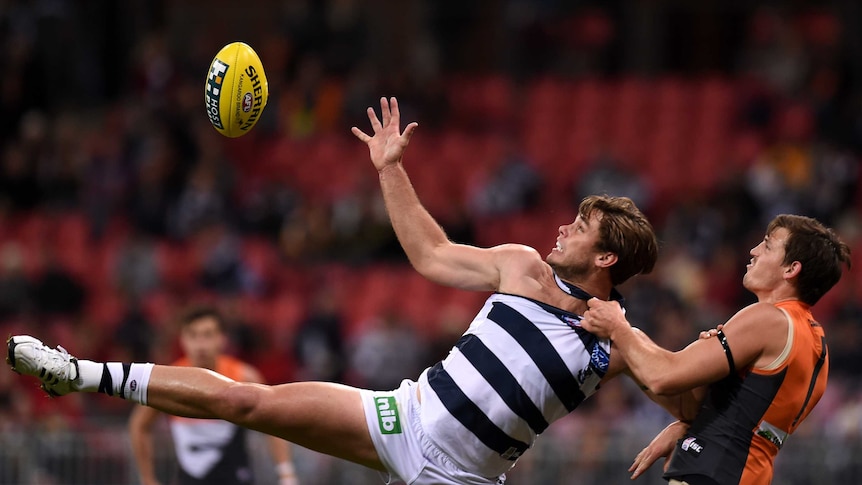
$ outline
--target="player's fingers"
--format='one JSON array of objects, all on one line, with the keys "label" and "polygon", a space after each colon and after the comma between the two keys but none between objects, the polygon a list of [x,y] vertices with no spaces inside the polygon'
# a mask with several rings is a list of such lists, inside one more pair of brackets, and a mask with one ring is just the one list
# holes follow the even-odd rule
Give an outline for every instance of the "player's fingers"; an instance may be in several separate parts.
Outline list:
[{"label": "player's fingers", "polygon": [[630,469],[629,471],[633,471],[631,478],[634,479],[641,475],[645,471],[658,459],[658,456],[653,456],[648,447],[638,455],[635,461],[632,466],[635,470]]},{"label": "player's fingers", "polygon": [[389,101],[390,109],[390,115],[391,117],[390,122],[396,126],[400,126],[400,111],[398,105],[397,99],[395,97],[391,97]]},{"label": "player's fingers", "polygon": [[644,455],[647,451],[647,449],[643,449],[638,454],[633,461],[633,462],[627,471],[631,472],[635,471],[639,466],[639,465],[642,460]]},{"label": "player's fingers", "polygon": [[635,466],[633,466],[634,470],[630,469],[632,473],[629,479],[633,480],[639,477],[645,471],[649,468],[649,464],[643,461],[638,461]]},{"label": "player's fingers", "polygon": [[412,122],[406,126],[404,132],[402,136],[405,145],[409,143],[410,139],[418,126],[418,122]]},{"label": "player's fingers", "polygon": [[369,143],[367,142],[372,138],[357,127],[351,127],[351,132],[361,141],[365,143]]},{"label": "player's fingers", "polygon": [[381,105],[381,115],[382,123],[383,127],[387,127],[391,122],[391,110],[388,101],[386,97],[381,97],[380,103]]},{"label": "player's fingers", "polygon": [[642,464],[641,460],[635,460],[635,462],[630,466],[628,471],[631,472],[630,480],[634,480],[641,475],[645,469]]},{"label": "player's fingers", "polygon": [[373,108],[369,107],[367,110],[367,114],[373,130],[375,134],[382,130],[382,127],[380,121],[375,113]]}]

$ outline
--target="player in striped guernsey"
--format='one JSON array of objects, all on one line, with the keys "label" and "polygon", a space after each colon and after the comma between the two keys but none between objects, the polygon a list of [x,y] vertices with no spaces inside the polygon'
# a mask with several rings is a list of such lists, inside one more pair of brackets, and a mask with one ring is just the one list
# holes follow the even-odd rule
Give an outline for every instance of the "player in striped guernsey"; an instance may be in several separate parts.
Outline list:
[{"label": "player in striped guernsey", "polygon": [[[625,364],[611,352],[609,339],[599,339],[581,329],[579,322],[590,297],[622,301],[615,287],[635,275],[651,271],[657,258],[657,243],[653,228],[631,200],[623,197],[593,196],[582,201],[576,220],[558,227],[556,239],[545,259],[533,248],[511,243],[485,249],[452,242],[421,204],[402,164],[402,155],[418,124],[410,122],[401,133],[397,100],[381,98],[381,118],[368,108],[373,137],[354,127],[352,131],[369,149],[394,230],[413,268],[432,281],[457,288],[493,292],[445,360],[425,370],[416,381],[405,380],[397,390],[383,392],[358,389],[331,383],[299,382],[270,387],[236,382],[207,370],[146,364],[97,363],[73,358],[61,350],[52,350],[33,337],[17,336],[9,340],[9,360],[15,371],[40,377],[47,392],[59,394],[76,391],[109,391],[176,416],[219,418],[280,437],[300,445],[384,471],[411,484],[500,484],[505,480],[505,473],[551,423],[572,411],[602,383],[625,370]],[[674,415],[688,418],[690,395],[660,400]]]}]

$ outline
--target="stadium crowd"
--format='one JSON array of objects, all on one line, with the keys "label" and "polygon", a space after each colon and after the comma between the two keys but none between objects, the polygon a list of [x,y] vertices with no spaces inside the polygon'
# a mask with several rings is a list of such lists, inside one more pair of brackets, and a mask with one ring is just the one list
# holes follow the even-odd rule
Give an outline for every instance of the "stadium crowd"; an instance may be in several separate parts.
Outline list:
[{"label": "stadium crowd", "polygon": [[[484,297],[436,287],[413,274],[391,231],[365,148],[351,138],[349,126],[364,126],[365,112],[382,94],[399,96],[404,120],[421,122],[407,161],[421,198],[454,240],[486,245],[518,240],[547,252],[557,236],[534,229],[569,222],[583,195],[604,192],[632,197],[654,222],[662,244],[656,271],[624,285],[631,320],[664,347],[676,350],[753,298],[741,288],[745,249],[758,243],[765,222],[780,212],[806,213],[834,227],[854,249],[854,273],[862,264],[862,14],[854,2],[707,2],[683,7],[676,2],[532,2],[525,0],[454,2],[268,1],[259,9],[223,1],[133,2],[4,1],[0,7],[0,46],[4,60],[0,96],[0,334],[37,333],[48,343],[67,342],[70,351],[104,360],[170,362],[177,353],[175,315],[191,302],[215,301],[230,315],[235,354],[261,368],[269,382],[318,378],[387,389],[443,355]],[[813,436],[862,447],[862,279],[851,274],[814,309],[826,328],[832,366],[828,393],[794,442]],[[260,53],[269,79],[270,101],[256,130],[241,139],[224,139],[209,126],[202,105],[203,74],[220,45],[242,38]],[[625,382],[615,382],[583,405],[588,409],[546,438],[548,450],[593,458],[597,477],[612,446],[634,426],[656,430],[671,419]],[[0,433],[24,427],[86,427],[128,414],[126,403],[77,395],[49,401],[33,386],[0,371]],[[573,442],[572,426],[589,430],[597,438],[589,443]],[[552,473],[527,459],[515,473]],[[832,470],[840,478],[843,466],[862,476],[852,456]],[[646,443],[627,443],[631,457]]]}]

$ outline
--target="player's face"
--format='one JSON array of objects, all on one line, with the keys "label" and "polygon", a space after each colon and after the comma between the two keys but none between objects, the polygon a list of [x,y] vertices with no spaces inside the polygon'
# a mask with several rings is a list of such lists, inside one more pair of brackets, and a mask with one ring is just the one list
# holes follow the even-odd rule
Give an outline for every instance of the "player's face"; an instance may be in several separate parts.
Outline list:
[{"label": "player's face", "polygon": [[786,228],[777,228],[771,233],[766,235],[762,241],[750,251],[751,258],[750,263],[746,266],[747,270],[743,278],[743,284],[746,289],[755,293],[759,291],[767,291],[775,288],[784,281],[783,274],[786,267],[783,262],[785,255],[785,245],[790,233]]},{"label": "player's face", "polygon": [[585,219],[579,215],[571,224],[560,226],[555,246],[547,256],[546,260],[563,278],[567,275],[581,274],[591,271],[593,264],[593,260],[596,254],[596,246],[599,240],[600,213],[594,213]]},{"label": "player's face", "polygon": [[181,330],[180,343],[185,354],[194,366],[203,367],[212,369],[215,365],[215,361],[224,349],[225,337],[215,319],[211,317],[204,317],[196,320],[187,325]]}]

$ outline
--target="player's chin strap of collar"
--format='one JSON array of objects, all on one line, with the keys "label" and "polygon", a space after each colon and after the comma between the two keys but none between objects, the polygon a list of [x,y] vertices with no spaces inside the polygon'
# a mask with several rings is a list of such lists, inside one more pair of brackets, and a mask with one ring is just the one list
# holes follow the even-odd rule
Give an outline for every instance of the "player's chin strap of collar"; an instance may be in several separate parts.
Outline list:
[{"label": "player's chin strap of collar", "polygon": [[[554,272],[554,278],[559,288],[575,298],[586,301],[593,297],[592,295],[577,286],[574,285],[563,280]],[[610,300],[618,302],[623,309],[625,306],[625,300],[621,294],[613,287],[610,294]]]}]

